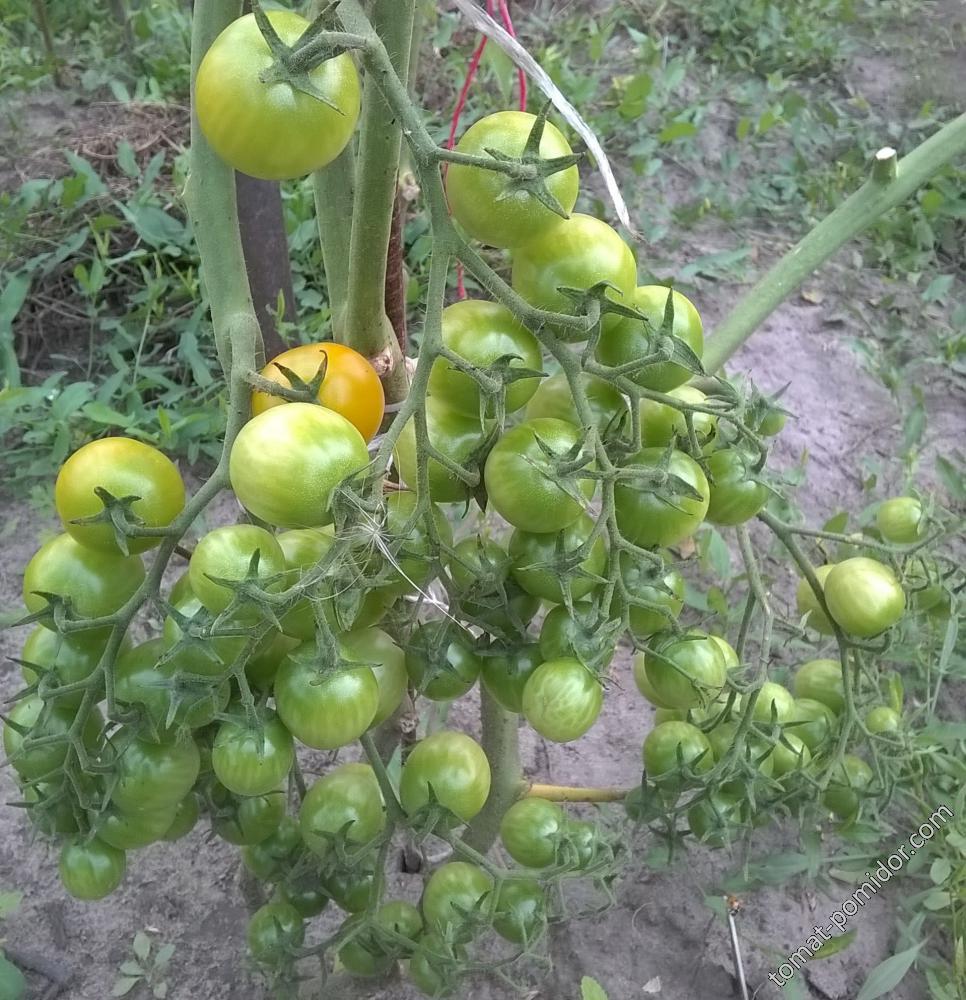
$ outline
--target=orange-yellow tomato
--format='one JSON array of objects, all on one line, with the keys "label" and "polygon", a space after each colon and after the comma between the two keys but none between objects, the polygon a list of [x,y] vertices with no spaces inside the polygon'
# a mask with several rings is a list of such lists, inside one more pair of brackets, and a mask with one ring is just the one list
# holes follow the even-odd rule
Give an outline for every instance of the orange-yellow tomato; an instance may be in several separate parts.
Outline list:
[{"label": "orange-yellow tomato", "polygon": [[[325,375],[318,394],[319,403],[343,416],[355,426],[368,442],[378,431],[383,416],[385,403],[383,387],[375,370],[365,357],[349,347],[337,343],[325,342],[297,346],[275,357],[261,372],[262,376],[285,387],[291,387],[289,379],[284,375],[279,366],[293,372],[306,383],[312,382],[324,360],[328,359]],[[252,412],[254,417],[270,408],[287,402],[281,397],[258,391],[252,393]]]}]

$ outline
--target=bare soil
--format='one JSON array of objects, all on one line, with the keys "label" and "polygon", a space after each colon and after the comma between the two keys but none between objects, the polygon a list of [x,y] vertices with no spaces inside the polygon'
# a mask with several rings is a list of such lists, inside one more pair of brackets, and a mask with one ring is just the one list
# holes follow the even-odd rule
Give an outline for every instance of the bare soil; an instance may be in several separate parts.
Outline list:
[{"label": "bare soil", "polygon": [[[154,845],[132,857],[127,881],[108,901],[86,905],[65,896],[56,873],[56,851],[33,835],[19,810],[0,809],[0,889],[24,892],[22,908],[4,927],[6,947],[26,969],[52,963],[64,987],[40,971],[30,972],[31,997],[63,996],[76,1000],[105,1000],[137,930],[146,930],[158,942],[177,946],[168,977],[170,1000],[258,1000],[269,995],[242,958],[247,909],[240,886],[238,850],[211,838],[202,825],[177,845]],[[744,860],[796,847],[792,831],[773,830],[757,837],[749,850],[713,851],[695,846],[666,870],[651,870],[640,860],[617,887],[617,903],[604,913],[580,920],[551,936],[552,973],[521,994],[530,998],[577,998],[582,974],[597,977],[613,1000],[638,998],[647,982],[666,1000],[722,1000],[736,995],[726,928],[703,903]],[[784,401],[794,415],[775,449],[779,464],[793,465],[807,452],[809,479],[796,498],[815,520],[862,502],[860,455],[893,456],[900,431],[894,401],[845,345],[849,322],[831,322],[828,308],[796,299],[779,310],[731,364],[732,371],[748,371],[763,389],[773,391],[790,382]],[[637,695],[623,654],[599,723],[576,744],[552,745],[524,730],[523,755],[526,772],[536,780],[585,784],[633,784],[639,780],[640,746],[651,724],[651,711]],[[750,982],[760,998],[782,996],[766,977],[845,896],[823,896],[794,882],[749,893],[739,922]],[[821,1000],[850,1000],[869,970],[895,949],[894,911],[900,888],[894,885],[860,912],[858,940],[842,955],[805,967],[806,995]],[[0,570],[0,608],[18,606],[21,569],[37,546],[40,533],[54,524],[38,524],[23,498],[11,498],[4,517],[18,526],[6,539]],[[58,107],[53,102],[30,116],[36,156],[84,132],[90,110]],[[410,1000],[417,994],[402,981],[359,983],[337,977],[323,990],[308,981],[304,996],[351,1000]],[[942,449],[961,431],[962,398],[925,386],[931,427],[928,450]],[[853,68],[863,90],[894,93],[902,77],[891,63],[872,52]],[[464,995],[475,1000],[502,1000],[514,995],[504,984],[484,981],[468,986]],[[722,288],[703,307],[712,323],[730,307],[739,290]],[[927,992],[914,975],[889,994],[894,1000],[921,1000]],[[8,660],[0,669],[0,694],[8,698],[19,686],[19,669]],[[393,872],[393,890],[418,899],[421,877]],[[0,632],[0,654],[17,657],[25,632]],[[831,299],[838,292],[839,276],[834,269],[810,284]],[[10,802],[18,797],[9,769],[0,771],[0,796]],[[472,731],[475,707],[471,700],[454,710]],[[227,503],[211,516],[215,522],[229,514]]]}]

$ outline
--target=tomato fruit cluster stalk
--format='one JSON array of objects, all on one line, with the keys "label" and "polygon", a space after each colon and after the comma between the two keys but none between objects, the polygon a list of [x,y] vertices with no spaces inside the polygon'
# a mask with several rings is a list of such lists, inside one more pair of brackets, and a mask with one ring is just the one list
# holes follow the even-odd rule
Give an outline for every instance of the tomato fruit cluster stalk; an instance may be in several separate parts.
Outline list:
[{"label": "tomato fruit cluster stalk", "polygon": [[[705,339],[698,307],[680,292],[639,281],[633,248],[606,221],[576,212],[580,159],[545,115],[498,111],[473,124],[453,151],[434,144],[408,94],[401,36],[376,29],[401,22],[390,3],[371,4],[375,28],[356,0],[345,0],[312,24],[284,10],[235,17],[227,2],[203,0],[195,8],[192,178],[188,190],[229,396],[224,452],[210,480],[189,498],[177,467],[154,447],[122,437],[93,441],[68,458],[54,488],[63,532],[44,544],[24,569],[24,602],[35,627],[23,649],[25,687],[4,728],[4,747],[19,777],[31,821],[62,843],[60,871],[66,889],[80,900],[102,898],[123,883],[128,852],[187,835],[202,815],[272,893],[250,920],[251,956],[284,985],[297,959],[317,953],[359,976],[384,974],[403,961],[413,982],[431,996],[459,990],[480,941],[495,934],[516,957],[529,955],[558,911],[560,881],[582,875],[604,886],[621,861],[621,840],[575,814],[563,789],[527,797],[516,747],[519,716],[547,741],[575,742],[599,722],[621,641],[634,648],[633,679],[659,715],[641,747],[645,781],[627,797],[627,813],[641,824],[686,814],[692,834],[717,845],[776,806],[804,802],[850,822],[882,785],[851,737],[863,710],[868,732],[886,741],[902,731],[901,706],[876,705],[856,684],[858,658],[908,616],[905,584],[919,573],[917,614],[941,616],[949,595],[945,570],[923,562],[924,508],[891,501],[878,518],[882,540],[827,567],[812,568],[792,528],[769,518],[768,436],[781,428],[782,411],[748,384],[720,376],[698,388]],[[351,252],[344,317],[334,316],[333,341],[299,345],[264,364],[237,235],[231,170],[282,180],[316,172],[316,190],[336,189],[350,162],[358,183],[348,249],[357,247],[386,169],[361,155],[389,120],[409,141],[434,235],[424,322],[408,394],[383,432],[387,390],[399,387],[391,349],[354,321],[375,309],[363,259]],[[800,629],[836,638],[839,659],[816,656],[795,672],[792,691],[769,675],[772,613],[745,524],[760,514],[801,566]],[[750,583],[745,620],[734,644],[685,612],[686,544],[709,524],[736,530]],[[480,690],[483,740],[453,728],[419,733],[394,782],[377,748],[412,697],[449,704]],[[445,841],[454,856],[429,874],[419,900],[383,900],[385,859],[400,829]],[[306,787],[297,763],[302,749],[336,750],[362,749]],[[346,914],[323,948],[306,948],[304,923],[331,905]],[[242,512],[236,522],[203,529],[198,517],[217,494],[230,488]],[[447,274],[458,258],[477,282],[473,298],[446,304]],[[170,586],[164,573],[183,535],[198,535],[182,575]],[[483,261],[477,242],[507,254],[509,283]],[[152,604],[162,626],[138,644],[131,639]],[[350,146],[360,109],[359,67],[367,76],[357,157]],[[502,867],[486,853],[499,836],[514,866]],[[748,628],[761,615],[757,662],[749,655]]]}]

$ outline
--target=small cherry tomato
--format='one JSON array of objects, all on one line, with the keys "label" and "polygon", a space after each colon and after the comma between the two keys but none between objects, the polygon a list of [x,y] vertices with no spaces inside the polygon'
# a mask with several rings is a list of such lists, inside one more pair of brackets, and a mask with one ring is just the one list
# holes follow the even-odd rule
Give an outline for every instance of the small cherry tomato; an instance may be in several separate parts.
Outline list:
[{"label": "small cherry tomato", "polygon": [[[679,444],[689,440],[684,412],[671,405],[648,399],[642,399],[640,405],[640,419],[642,442],[649,447],[664,447],[676,439]],[[699,444],[706,444],[715,436],[718,417],[702,411],[692,411],[692,425]],[[704,392],[691,385],[681,385],[666,394],[688,405],[707,405],[707,398]]]},{"label": "small cherry tomato", "polygon": [[[7,715],[10,722],[29,731],[27,745],[24,749],[25,737],[10,724],[3,727],[3,745],[6,757],[22,779],[29,781],[44,777],[64,764],[69,746],[66,737],[75,720],[76,708],[56,703],[45,704],[37,695],[28,695],[17,702]],[[96,707],[89,715],[85,723],[82,735],[84,743],[89,751],[95,751],[98,745],[103,719]],[[29,740],[41,740],[53,736],[62,737],[57,741],[30,747]]]},{"label": "small cherry tomato", "polygon": [[125,812],[109,807],[99,818],[96,827],[96,834],[101,841],[121,851],[140,849],[163,839],[174,819],[175,809],[170,807],[157,810],[141,810]]},{"label": "small cherry tomato", "polygon": [[[444,347],[475,368],[486,369],[498,362],[509,366],[540,372],[542,361],[540,347],[535,337],[521,325],[506,307],[498,303],[475,299],[464,299],[447,306],[442,313],[442,338]],[[428,394],[458,412],[479,421],[481,414],[481,396],[479,384],[469,375],[461,371],[445,358],[439,357],[434,362],[430,373]],[[505,385],[505,413],[511,413],[523,407],[536,391],[540,378],[518,378]],[[488,418],[496,416],[495,406],[490,399],[484,415]]]},{"label": "small cherry tomato", "polygon": [[502,883],[498,891],[493,921],[494,930],[505,939],[517,944],[532,944],[540,938],[546,928],[546,902],[544,890],[540,883],[533,879],[515,879]]},{"label": "small cherry tomato", "polygon": [[527,797],[513,803],[504,815],[500,825],[500,836],[507,853],[520,864],[532,868],[544,868],[554,863],[560,838],[566,819],[563,809],[556,803],[536,797]]},{"label": "small cherry tomato", "polygon": [[577,519],[559,532],[539,533],[515,530],[509,539],[508,554],[511,560],[511,573],[521,588],[531,595],[553,603],[562,604],[566,602],[565,593],[574,601],[584,597],[601,584],[607,563],[607,548],[604,535],[598,535],[580,561],[574,565],[577,552],[585,547],[592,535],[596,525],[594,519],[582,512]]},{"label": "small cherry tomato", "polygon": [[288,774],[294,761],[294,747],[292,737],[276,714],[266,712],[254,728],[242,716],[221,723],[215,736],[211,756],[212,767],[217,778],[228,789],[238,795],[247,796],[263,795],[278,787]]},{"label": "small cherry tomato", "polygon": [[845,708],[844,684],[842,674],[842,667],[839,661],[828,659],[819,659],[807,662],[798,668],[793,679],[793,689],[796,697],[814,700],[826,705],[837,715]]},{"label": "small cherry tomato", "polygon": [[[620,322],[602,330],[596,356],[606,365],[617,367],[645,357],[658,347],[669,295],[673,311],[673,320],[670,332],[672,337],[684,343],[700,360],[704,344],[702,320],[694,304],[682,294],[659,284],[637,287],[626,304],[644,314],[648,323],[629,317],[620,317]],[[692,371],[680,365],[669,361],[649,365],[630,376],[638,384],[648,389],[665,392],[680,386],[692,376]]]},{"label": "small cherry tomato", "polygon": [[[446,194],[453,216],[473,238],[495,247],[515,247],[553,228],[561,218],[524,187],[518,186],[504,173],[470,165],[450,163],[446,175]],[[479,120],[465,132],[456,147],[457,152],[487,158],[495,156],[518,158],[524,155],[536,118],[524,112],[507,110],[490,114]],[[544,184],[565,215],[571,212],[576,201],[579,184],[578,168],[575,164],[547,176]],[[533,151],[534,160],[548,160],[572,155],[572,150],[563,134],[551,122],[545,122],[537,150]]]},{"label": "small cherry tomato", "polygon": [[394,713],[404,698],[408,685],[408,677],[405,654],[387,633],[377,628],[360,628],[339,636],[339,642],[344,658],[349,662],[367,666],[372,672],[376,680],[379,692],[378,707],[369,728],[380,725]]},{"label": "small cherry tomato", "polygon": [[867,763],[854,755],[846,754],[834,770],[823,799],[825,806],[840,819],[845,820],[851,819],[858,811],[861,801],[861,794],[873,781],[873,772]]},{"label": "small cherry tomato", "polygon": [[494,445],[485,463],[484,478],[490,503],[514,528],[534,532],[554,532],[562,530],[577,520],[583,508],[573,495],[577,490],[590,500],[597,485],[591,478],[581,477],[579,471],[558,482],[556,462],[548,456],[548,451],[563,463],[580,439],[580,432],[571,424],[550,417],[525,421],[506,431]]},{"label": "small cherry tomato", "polygon": [[85,842],[64,844],[59,861],[59,872],[64,886],[71,895],[80,900],[97,900],[105,897],[115,890],[123,880],[126,870],[125,852],[95,838]]},{"label": "small cherry tomato", "polygon": [[595,670],[603,669],[610,663],[615,651],[615,641],[602,635],[604,620],[590,603],[574,604],[572,613],[565,605],[559,605],[551,609],[545,618],[540,632],[539,645],[544,661],[572,658]]},{"label": "small cherry tomato", "polygon": [[811,754],[809,748],[800,737],[791,732],[784,732],[780,740],[775,746],[770,756],[772,761],[773,769],[773,774],[777,779],[791,772],[805,768],[811,762]]},{"label": "small cherry tomato", "polygon": [[[248,578],[254,554],[259,553],[255,580],[266,590],[282,590],[286,567],[284,555],[274,536],[264,529],[250,524],[234,524],[213,529],[199,540],[189,562],[189,575],[192,591],[209,612],[217,614],[228,608],[235,596],[231,589],[215,580],[240,581]],[[248,608],[242,613],[246,619],[258,615],[257,608]]]},{"label": "small cherry tomato", "polygon": [[670,788],[679,788],[682,777],[680,770],[679,757],[685,767],[700,774],[713,768],[714,759],[708,739],[697,727],[685,722],[670,721],[655,727],[647,736],[643,745],[643,761],[648,777]]},{"label": "small cherry tomato", "polygon": [[652,567],[644,565],[622,552],[620,560],[622,578],[628,601],[628,614],[630,630],[636,638],[645,638],[669,627],[678,617],[683,607],[685,591],[685,580],[677,570],[669,569],[660,574]]},{"label": "small cherry tomato", "polygon": [[[823,635],[833,635],[834,627],[826,614],[822,609],[807,579],[803,578],[799,582],[796,593],[796,600],[798,612],[803,617],[807,616],[807,624]],[[814,568],[814,572],[818,583],[824,594],[824,584],[834,564],[829,564]]]},{"label": "small cherry tomato", "polygon": [[[312,383],[324,362],[325,374],[317,396],[319,403],[347,419],[359,432],[367,442],[373,438],[381,425],[385,403],[384,391],[378,375],[367,359],[350,347],[333,342],[300,345],[277,355],[261,372],[261,376],[284,387],[291,388],[289,377],[280,369],[288,369],[305,383]],[[266,410],[287,403],[284,398],[255,390],[252,394],[252,415],[256,416]]]},{"label": "small cherry tomato", "polygon": [[[822,745],[832,732],[836,721],[836,714],[830,706],[814,698],[795,698],[795,707],[792,717],[786,725],[784,730],[798,736],[813,753]],[[840,671],[837,678],[841,681]]]},{"label": "small cherry tomato", "polygon": [[212,815],[212,831],[230,843],[241,846],[260,844],[276,833],[285,818],[286,796],[284,789],[278,788],[258,796],[236,796],[219,784],[215,784],[210,793],[215,809]]},{"label": "small cherry tomato", "polygon": [[704,633],[693,631],[682,636],[671,632],[661,633],[653,637],[645,654],[645,667],[648,681],[664,707],[685,709],[699,706],[714,699],[724,685],[727,675],[724,658],[718,645]]},{"label": "small cherry tomato", "polygon": [[281,963],[302,945],[304,938],[304,927],[302,917],[291,904],[279,902],[264,905],[254,913],[249,922],[247,930],[247,939],[249,952],[256,961],[268,964]]},{"label": "small cherry tomato", "polygon": [[894,544],[911,544],[920,540],[925,533],[925,525],[922,506],[919,500],[912,497],[897,497],[885,501],[879,506],[876,516],[876,524],[883,539]]},{"label": "small cherry tomato", "polygon": [[473,919],[474,914],[482,914],[482,907],[485,899],[493,889],[492,879],[477,865],[459,861],[442,864],[430,877],[424,888],[420,904],[426,926],[431,930],[441,932],[457,928]]},{"label": "small cherry tomato", "polygon": [[901,727],[901,717],[891,706],[880,705],[872,708],[865,717],[865,725],[871,734],[897,733]]},{"label": "small cherry tomato", "polygon": [[242,847],[241,856],[246,868],[262,881],[278,881],[289,869],[295,861],[303,844],[299,824],[290,816],[283,816],[276,829],[264,839],[254,844],[247,844]]},{"label": "small cherry tomato", "polygon": [[474,686],[480,674],[482,663],[476,651],[473,636],[459,625],[448,619],[439,619],[418,624],[413,630],[406,647],[405,662],[409,677],[417,692],[434,701],[451,701],[464,695]]},{"label": "small cherry tomato", "polygon": [[530,725],[545,738],[561,743],[575,740],[587,732],[596,721],[602,708],[603,694],[600,680],[578,659],[562,658],[545,662],[535,670],[524,687],[523,700],[523,713]]},{"label": "small cherry tomato", "polygon": [[[159,450],[145,443],[126,437],[112,437],[91,441],[73,454],[60,469],[55,485],[55,505],[66,532],[85,547],[109,554],[122,555],[113,525],[110,521],[79,525],[78,521],[104,512],[104,502],[94,491],[100,487],[118,500],[136,497],[130,507],[131,513],[147,528],[161,528],[170,525],[184,507],[185,497],[184,483],[176,466]],[[161,536],[125,536],[127,553],[143,552],[160,544]]]},{"label": "small cherry tomato", "polygon": [[845,632],[861,637],[878,635],[899,621],[905,609],[905,595],[899,582],[891,569],[878,561],[863,557],[853,557],[835,565],[824,582],[825,599],[831,616]]},{"label": "small cherry tomato", "polygon": [[490,695],[507,711],[519,714],[523,709],[523,693],[527,682],[534,672],[546,660],[536,643],[527,643],[499,652],[488,651],[482,658],[482,684]]},{"label": "small cherry tomato", "polygon": [[736,525],[748,521],[760,511],[767,501],[770,493],[767,487],[752,476],[748,459],[736,448],[728,448],[714,452],[706,462],[710,473],[709,502],[706,517],[711,523],[723,525]]},{"label": "small cherry tomato", "polygon": [[320,857],[326,857],[339,841],[343,841],[346,847],[368,844],[378,837],[385,825],[385,813],[382,795],[375,775],[369,764],[349,763],[340,766],[322,777],[311,786],[303,800],[299,816],[299,822],[302,838],[308,848]]},{"label": "small cherry tomato", "polygon": [[767,681],[762,684],[752,714],[752,719],[769,727],[774,720],[781,724],[791,721],[795,714],[795,701],[791,693],[783,686],[773,682]]},{"label": "small cherry tomato", "polygon": [[418,507],[417,494],[406,489],[390,493],[385,499],[385,509],[383,514],[380,551],[384,547],[388,552],[387,561],[392,560],[388,567],[391,571],[390,581],[384,589],[392,598],[417,591],[425,587],[434,574],[433,548],[428,519],[432,520],[436,535],[445,550],[453,546],[452,526],[436,504],[429,504],[423,516],[413,519]]},{"label": "small cherry tomato", "polygon": [[490,766],[482,749],[472,738],[458,731],[444,730],[426,737],[413,748],[403,766],[400,784],[400,798],[403,807],[410,815],[427,805],[431,797],[461,820],[469,821],[480,811],[490,793]]},{"label": "small cherry tomato", "polygon": [[150,743],[138,738],[124,744],[125,734],[123,730],[114,739],[124,748],[118,758],[116,770],[118,776],[110,799],[119,810],[128,811],[172,808],[188,794],[197,779],[200,767],[200,757],[197,745],[189,739],[163,743]]},{"label": "small cherry tomato", "polygon": [[[579,427],[584,425],[577,411],[569,381],[565,374],[558,374],[543,379],[527,405],[526,420],[548,417],[563,420]],[[629,412],[626,400],[614,386],[602,379],[585,373],[580,373],[579,380],[586,394],[594,427],[601,431],[611,425],[617,425],[622,417],[626,419]]]}]

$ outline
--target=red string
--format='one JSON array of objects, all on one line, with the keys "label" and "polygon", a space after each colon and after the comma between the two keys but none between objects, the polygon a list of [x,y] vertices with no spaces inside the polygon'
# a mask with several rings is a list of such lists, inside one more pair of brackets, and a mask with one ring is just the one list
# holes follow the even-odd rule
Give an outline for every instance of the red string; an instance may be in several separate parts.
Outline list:
[{"label": "red string", "polygon": [[[477,74],[488,39],[483,34],[471,57],[467,70],[467,74],[458,96],[451,120],[450,130],[446,146],[450,149],[454,148],[460,119],[465,106],[470,88]],[[508,34],[512,37],[516,36],[509,8],[508,0],[498,0],[501,19]],[[525,112],[527,105],[527,78],[521,67],[517,69],[520,109]],[[457,295],[460,300],[467,298],[464,280],[464,267],[458,260],[456,269],[457,283]],[[489,16],[494,17],[496,0],[487,0],[486,10]],[[444,176],[447,167],[444,163]]]}]

